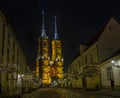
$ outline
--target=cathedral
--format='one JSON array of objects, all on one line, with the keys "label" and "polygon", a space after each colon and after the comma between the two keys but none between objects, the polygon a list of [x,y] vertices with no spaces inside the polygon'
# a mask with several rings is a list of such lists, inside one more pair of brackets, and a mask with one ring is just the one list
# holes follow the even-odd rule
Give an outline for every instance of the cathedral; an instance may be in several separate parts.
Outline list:
[{"label": "cathedral", "polygon": [[61,40],[59,38],[57,30],[56,15],[55,17],[54,32],[54,36],[50,42],[49,43],[49,38],[46,33],[45,28],[44,16],[44,12],[42,10],[42,28],[41,35],[38,39],[38,48],[36,60],[36,75],[40,78],[42,86],[46,86],[47,84],[47,86],[51,85],[54,81],[58,81],[57,82],[58,85],[60,80],[61,81],[63,78],[63,67],[64,61],[62,53]]}]

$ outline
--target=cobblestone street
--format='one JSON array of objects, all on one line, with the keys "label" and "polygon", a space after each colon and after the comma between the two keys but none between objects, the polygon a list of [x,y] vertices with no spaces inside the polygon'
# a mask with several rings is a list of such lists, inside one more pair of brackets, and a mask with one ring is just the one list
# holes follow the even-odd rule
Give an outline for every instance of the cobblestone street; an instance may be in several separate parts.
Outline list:
[{"label": "cobblestone street", "polygon": [[39,89],[31,93],[24,94],[23,98],[39,98],[37,97],[42,98],[120,98],[120,91],[110,91],[106,90],[96,91],[85,91],[78,89],[71,89],[57,88],[42,88],[40,89]]}]

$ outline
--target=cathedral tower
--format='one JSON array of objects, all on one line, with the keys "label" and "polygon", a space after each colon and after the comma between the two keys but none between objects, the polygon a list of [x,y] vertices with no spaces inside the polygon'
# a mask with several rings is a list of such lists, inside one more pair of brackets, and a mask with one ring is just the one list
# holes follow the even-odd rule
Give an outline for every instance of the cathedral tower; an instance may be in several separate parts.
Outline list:
[{"label": "cathedral tower", "polygon": [[[56,17],[55,18],[55,26],[54,37],[52,41],[52,45],[53,46],[49,47],[49,38],[46,33],[45,29],[44,16],[44,12],[42,12],[42,27],[41,36],[39,37],[38,44],[38,51],[36,61],[36,74],[40,79],[42,83],[42,86],[47,86],[51,84],[52,84],[52,83],[54,80],[57,81],[62,79],[63,77],[63,65],[64,61],[63,60],[62,51],[61,40],[60,40],[57,32],[57,28]],[[51,50],[52,54],[51,55],[51,59],[50,57],[49,50]]]},{"label": "cathedral tower", "polygon": [[50,67],[49,62],[50,64],[49,49],[49,39],[47,35],[46,34],[45,30],[44,17],[44,12],[42,12],[42,26],[41,37],[40,35],[39,39],[38,43],[39,41],[38,46],[38,52],[36,60],[36,75],[40,77],[42,79],[42,83],[43,85],[47,85],[51,83],[50,72]]},{"label": "cathedral tower", "polygon": [[55,25],[54,38],[52,41],[52,61],[54,62],[53,66],[55,70],[55,75],[54,76],[58,79],[62,79],[63,77],[63,60],[62,51],[61,40],[60,40],[58,35],[57,28],[56,15],[55,17]]}]

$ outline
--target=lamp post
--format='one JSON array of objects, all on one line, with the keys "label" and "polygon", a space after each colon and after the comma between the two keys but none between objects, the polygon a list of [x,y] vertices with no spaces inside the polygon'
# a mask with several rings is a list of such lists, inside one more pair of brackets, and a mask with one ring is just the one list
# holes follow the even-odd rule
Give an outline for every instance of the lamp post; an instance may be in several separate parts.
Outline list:
[{"label": "lamp post", "polygon": [[22,73],[21,76],[21,95],[23,95],[24,91],[23,79],[24,75]]},{"label": "lamp post", "polygon": [[22,74],[18,74],[17,85],[17,89],[18,95],[20,98],[23,94],[23,79],[24,75]]}]

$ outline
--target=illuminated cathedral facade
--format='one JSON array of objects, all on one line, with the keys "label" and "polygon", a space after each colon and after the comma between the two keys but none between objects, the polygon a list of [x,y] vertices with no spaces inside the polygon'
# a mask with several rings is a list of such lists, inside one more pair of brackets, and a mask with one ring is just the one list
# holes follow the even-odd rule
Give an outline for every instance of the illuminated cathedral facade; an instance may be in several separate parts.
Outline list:
[{"label": "illuminated cathedral facade", "polygon": [[63,78],[63,66],[64,62],[62,53],[61,40],[60,40],[57,32],[57,28],[56,17],[55,18],[54,38],[49,42],[49,38],[46,33],[45,29],[44,16],[44,12],[42,12],[42,28],[41,35],[38,40],[38,50],[36,60],[36,74],[39,78],[40,77],[42,85],[44,86],[45,85],[49,85],[55,80],[62,80]]}]

